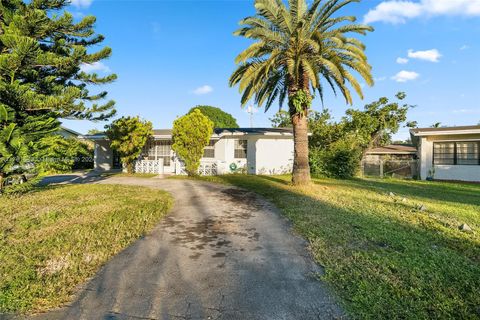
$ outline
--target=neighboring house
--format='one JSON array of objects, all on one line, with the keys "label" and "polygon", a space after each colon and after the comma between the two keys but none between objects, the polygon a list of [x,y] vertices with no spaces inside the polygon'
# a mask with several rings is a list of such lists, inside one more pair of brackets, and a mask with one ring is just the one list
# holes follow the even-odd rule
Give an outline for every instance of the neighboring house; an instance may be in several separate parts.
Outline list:
[{"label": "neighboring house", "polygon": [[54,133],[57,134],[65,138],[74,138],[79,139],[77,138],[81,137],[81,134],[75,131],[65,127],[61,126],[60,126],[59,130],[58,130]]},{"label": "neighboring house", "polygon": [[[294,146],[292,129],[284,128],[234,128],[230,129],[215,129],[209,144],[205,149],[204,155],[201,161],[200,174],[222,174],[234,172],[245,172],[251,174],[272,174],[291,173],[293,165],[293,154]],[[154,130],[153,137],[149,140],[135,166],[137,172],[165,174],[184,174],[184,166],[172,150],[172,130],[168,129]],[[95,141],[94,169],[100,171],[106,171],[114,169],[120,169],[121,165],[118,157],[110,147],[110,143],[105,134],[87,135],[88,139]]]},{"label": "neighboring house", "polygon": [[362,160],[361,172],[365,176],[378,176],[382,177],[387,176],[391,176],[401,178],[413,178],[418,176],[417,149],[416,147],[408,145],[387,145],[372,148],[367,150]]},{"label": "neighboring house", "polygon": [[431,178],[439,180],[454,180],[480,182],[480,125],[474,126],[445,127],[435,128],[421,128],[411,129],[410,132],[419,149],[418,154],[420,161],[420,178],[423,179]]},{"label": "neighboring house", "polygon": [[417,157],[417,147],[409,145],[392,144],[390,145],[382,146],[369,149],[365,152],[364,160],[368,161],[391,160],[415,160]]}]

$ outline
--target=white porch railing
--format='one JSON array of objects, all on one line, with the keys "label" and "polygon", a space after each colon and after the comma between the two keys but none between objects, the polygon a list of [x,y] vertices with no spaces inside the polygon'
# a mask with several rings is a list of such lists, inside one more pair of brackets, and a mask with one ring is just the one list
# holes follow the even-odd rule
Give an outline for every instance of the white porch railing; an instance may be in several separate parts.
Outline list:
[{"label": "white porch railing", "polygon": [[[198,170],[198,174],[201,175],[207,176],[212,175],[216,175],[219,173],[218,170],[218,161],[216,160],[206,160],[202,159]],[[185,166],[183,162],[178,160],[176,162],[176,166],[175,173],[179,175],[186,175]]]},{"label": "white porch railing", "polygon": [[163,165],[163,159],[158,159],[160,160],[139,160],[135,162],[135,168],[134,166],[135,173],[159,174],[164,174]]}]

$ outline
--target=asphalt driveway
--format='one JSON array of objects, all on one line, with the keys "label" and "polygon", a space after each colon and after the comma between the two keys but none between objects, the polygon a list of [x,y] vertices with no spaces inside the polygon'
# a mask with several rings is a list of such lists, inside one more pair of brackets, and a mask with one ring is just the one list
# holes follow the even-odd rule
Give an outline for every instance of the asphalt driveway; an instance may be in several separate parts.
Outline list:
[{"label": "asphalt driveway", "polygon": [[315,277],[323,272],[313,261],[306,247],[305,241],[293,234],[288,223],[272,205],[250,192],[233,187],[188,180],[110,177],[98,180],[88,180],[89,183],[107,183],[140,185],[168,190],[176,199],[174,209],[155,229],[152,233],[139,240],[108,262],[91,281],[82,288],[74,302],[63,309],[36,317],[40,319],[325,319],[340,318],[344,315],[329,289]]}]

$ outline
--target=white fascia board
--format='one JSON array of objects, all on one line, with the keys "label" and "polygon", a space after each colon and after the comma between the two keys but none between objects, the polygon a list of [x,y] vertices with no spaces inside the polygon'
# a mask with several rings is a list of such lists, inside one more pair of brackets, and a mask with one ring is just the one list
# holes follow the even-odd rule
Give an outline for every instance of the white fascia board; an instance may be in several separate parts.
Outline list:
[{"label": "white fascia board", "polygon": [[450,130],[440,131],[442,130],[436,131],[427,131],[413,132],[413,130],[409,131],[415,136],[429,136],[450,135],[461,135],[476,134],[480,134],[480,129],[472,129],[468,130]]}]

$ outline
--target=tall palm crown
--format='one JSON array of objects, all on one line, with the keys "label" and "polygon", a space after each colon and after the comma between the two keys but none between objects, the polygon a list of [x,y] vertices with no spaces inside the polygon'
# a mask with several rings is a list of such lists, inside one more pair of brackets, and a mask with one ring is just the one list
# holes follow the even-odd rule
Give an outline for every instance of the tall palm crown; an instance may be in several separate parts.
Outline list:
[{"label": "tall palm crown", "polygon": [[257,105],[264,106],[268,110],[277,99],[281,107],[284,101],[288,97],[289,109],[293,125],[295,150],[294,154],[293,183],[303,184],[310,180],[308,160],[308,134],[306,116],[313,96],[318,93],[323,102],[324,86],[329,86],[336,95],[338,90],[349,105],[352,103],[351,88],[363,99],[362,89],[352,72],[358,73],[368,85],[372,85],[371,67],[364,52],[366,48],[358,39],[346,36],[351,33],[363,35],[374,29],[368,26],[354,23],[356,18],[352,16],[332,17],[339,10],[349,4],[361,0],[314,0],[309,8],[305,0],[288,0],[288,8],[282,0],[255,0],[256,16],[244,18],[240,23],[242,27],[234,34],[254,40],[253,44],[237,56],[236,62],[239,66],[230,79],[230,86],[238,85],[242,93],[241,102],[243,106],[252,99]]}]

